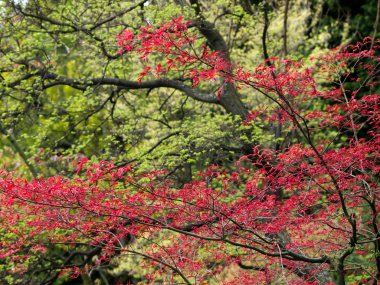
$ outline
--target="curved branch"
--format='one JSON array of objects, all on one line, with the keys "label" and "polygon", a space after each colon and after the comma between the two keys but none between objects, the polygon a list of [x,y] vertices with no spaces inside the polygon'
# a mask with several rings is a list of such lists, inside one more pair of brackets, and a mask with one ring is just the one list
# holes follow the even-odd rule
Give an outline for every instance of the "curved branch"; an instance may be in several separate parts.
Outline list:
[{"label": "curved branch", "polygon": [[177,80],[165,79],[160,79],[147,81],[139,83],[140,82],[114,78],[96,78],[89,80],[87,80],[82,83],[78,80],[65,78],[58,78],[58,79],[46,87],[51,87],[55,85],[68,85],[75,88],[82,86],[89,86],[110,85],[117,86],[124,89],[151,89],[164,87],[168,88],[172,88],[183,92],[190,97],[196,100],[201,102],[218,104],[220,103],[217,97],[212,94],[205,94],[196,92],[193,88],[187,85],[182,82]]},{"label": "curved branch", "polygon": [[6,136],[9,141],[11,144],[15,152],[19,154],[22,159],[32,175],[33,175],[34,179],[38,177],[38,172],[34,165],[29,162],[28,158],[25,153],[22,149],[20,145],[18,143],[16,139],[13,135],[13,134],[8,132],[0,126],[0,133],[1,133]]},{"label": "curved branch", "polygon": [[117,18],[122,16],[127,13],[130,12],[138,7],[140,7],[144,5],[149,0],[142,0],[134,5],[108,18],[98,23],[93,25],[89,30],[92,31],[101,26],[107,23],[112,21]]},{"label": "curved branch", "polygon": [[263,267],[251,265],[244,264],[240,261],[239,260],[238,265],[239,267],[246,270],[264,271],[265,271],[265,267]]},{"label": "curved branch", "polygon": [[151,260],[159,263],[171,269],[179,275],[184,280],[186,284],[192,284],[186,277],[177,267],[163,261],[154,257],[143,253],[128,249],[124,251],[129,252],[133,254],[139,255],[143,257],[147,258]]},{"label": "curved branch", "polygon": [[169,88],[175,89],[184,92],[188,96],[198,101],[207,103],[220,104],[220,102],[217,97],[212,94],[207,94],[198,92],[194,88],[183,83],[182,81],[169,79],[158,79],[154,80],[144,81],[140,83],[136,81],[127,80],[123,79],[106,77],[81,80],[74,79],[62,77],[52,73],[48,72],[43,72],[42,78],[54,80],[45,86],[45,88],[48,88],[59,85],[65,85],[70,86],[76,89],[84,90],[88,87],[94,87],[102,85],[109,85],[116,86],[123,89],[129,89],[133,90],[140,89],[151,89],[164,87]]},{"label": "curved branch", "polygon": [[134,162],[138,160],[138,159],[143,157],[151,153],[152,152],[165,141],[173,136],[180,134],[180,132],[178,131],[169,134],[161,139],[153,146],[152,147],[137,158],[132,159],[121,163],[116,166],[118,167],[122,167]]},{"label": "curved branch", "polygon": [[68,29],[60,32],[65,33],[71,33],[82,32],[90,37],[95,41],[99,42],[99,47],[105,57],[109,59],[116,59],[120,57],[120,54],[113,55],[108,53],[104,42],[102,39],[93,34],[95,30],[103,25],[112,21],[119,17],[121,17],[125,14],[132,11],[138,7],[143,6],[148,0],[143,0],[130,7],[103,20],[97,23],[92,25],[89,29],[84,26],[79,26],[73,23],[59,21],[48,16],[40,12],[40,11],[33,13],[28,12],[23,9],[22,6],[13,2],[11,3],[13,8],[16,12],[21,14],[25,17],[27,17],[39,20],[42,28],[42,22],[46,22],[52,25],[66,28]]},{"label": "curved branch", "polygon": [[116,86],[122,89],[129,89],[133,90],[142,89],[152,89],[165,87],[175,89],[183,92],[188,96],[195,100],[207,103],[221,104],[220,100],[213,94],[202,93],[199,91],[179,80],[169,79],[165,78],[140,82],[110,77],[106,77],[87,79],[82,80],[64,77],[42,69],[39,71],[25,75],[18,79],[12,82],[7,84],[7,87],[15,87],[21,84],[21,82],[35,76],[39,76],[44,80],[48,80],[48,83],[43,86],[44,90],[59,85],[65,85],[83,91],[88,87],[96,87],[102,85],[107,85]]}]

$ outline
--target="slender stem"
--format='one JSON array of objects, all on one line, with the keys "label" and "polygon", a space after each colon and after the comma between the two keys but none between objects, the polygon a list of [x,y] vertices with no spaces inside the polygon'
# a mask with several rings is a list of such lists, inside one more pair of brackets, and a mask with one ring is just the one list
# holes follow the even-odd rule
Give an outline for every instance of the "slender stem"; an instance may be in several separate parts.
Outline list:
[{"label": "slender stem", "polygon": [[7,137],[7,138],[11,144],[15,152],[18,153],[33,176],[35,178],[39,177],[38,176],[38,172],[34,166],[29,162],[28,158],[25,153],[20,146],[17,141],[13,134],[10,133],[6,131],[1,127],[0,128],[0,132]]},{"label": "slender stem", "polygon": [[286,57],[288,52],[287,47],[287,22],[288,18],[289,4],[289,0],[286,0],[285,3],[284,19],[283,26],[283,51],[284,57]]},{"label": "slender stem", "polygon": [[378,0],[377,5],[377,10],[376,17],[374,25],[374,31],[371,44],[371,50],[374,44],[375,39],[377,35],[377,28],[379,23],[380,13],[380,0]]}]

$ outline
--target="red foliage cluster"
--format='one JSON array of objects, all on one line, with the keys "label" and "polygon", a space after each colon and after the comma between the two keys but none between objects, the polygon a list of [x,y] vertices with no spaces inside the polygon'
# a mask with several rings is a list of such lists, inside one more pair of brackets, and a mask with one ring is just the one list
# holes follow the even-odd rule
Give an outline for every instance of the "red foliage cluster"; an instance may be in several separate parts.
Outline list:
[{"label": "red foliage cluster", "polygon": [[[107,162],[92,164],[82,160],[75,179],[56,177],[26,181],[3,171],[0,183],[0,211],[1,233],[8,235],[0,243],[0,258],[21,264],[13,270],[28,270],[21,266],[24,260],[44,251],[50,244],[87,245],[102,249],[99,262],[106,260],[117,251],[128,252],[145,257],[145,266],[154,270],[145,277],[153,281],[160,276],[169,276],[173,282],[177,277],[189,284],[197,284],[227,273],[228,268],[235,268],[229,276],[216,282],[227,284],[265,284],[275,279],[292,284],[335,284],[327,271],[334,271],[337,284],[344,284],[348,274],[357,275],[374,284],[380,277],[379,187],[380,163],[380,96],[372,92],[377,87],[379,59],[377,46],[369,47],[370,38],[358,44],[316,59],[315,68],[306,68],[302,62],[272,60],[270,65],[264,63],[251,72],[227,65],[222,54],[209,51],[204,45],[197,54],[195,36],[189,34],[188,23],[178,18],[158,29],[146,26],[137,37],[127,30],[117,37],[122,53],[137,52],[143,59],[154,53],[163,55],[165,61],[155,67],[148,66],[140,74],[141,81],[152,69],[158,75],[174,69],[187,69],[195,88],[201,80],[213,80],[219,75],[242,88],[252,88],[276,104],[276,110],[256,109],[245,123],[254,123],[257,118],[273,123],[282,124],[299,133],[302,139],[279,151],[258,146],[236,163],[236,169],[228,171],[218,166],[211,166],[197,175],[197,179],[178,190],[162,170],[147,173],[136,173],[131,166],[118,168]],[[351,270],[348,265],[355,264],[355,258],[363,258],[368,264]],[[135,242],[124,243],[125,237],[141,240],[144,246]],[[317,80],[329,83],[328,87],[318,90]],[[335,136],[318,139],[318,134],[335,132]],[[241,269],[240,276],[234,280],[233,273],[238,265]],[[346,84],[355,81],[354,90],[348,90]],[[71,265],[62,263],[63,269]]]},{"label": "red foliage cluster", "polygon": [[231,68],[222,53],[212,51],[204,44],[197,46],[196,42],[197,38],[196,34],[190,32],[188,27],[192,23],[183,21],[182,17],[178,18],[173,18],[171,22],[161,25],[159,29],[152,26],[146,26],[141,28],[139,33],[134,40],[133,31],[127,30],[117,36],[117,42],[121,48],[118,52],[130,54],[133,50],[138,55],[140,59],[147,61],[148,57],[152,55],[158,55],[164,58],[165,60],[153,67],[149,65],[145,65],[142,72],[139,75],[139,82],[151,72],[155,75],[159,76],[168,72],[178,72],[191,79],[194,87],[198,86],[201,81],[207,81],[214,80],[217,76],[226,72]]}]

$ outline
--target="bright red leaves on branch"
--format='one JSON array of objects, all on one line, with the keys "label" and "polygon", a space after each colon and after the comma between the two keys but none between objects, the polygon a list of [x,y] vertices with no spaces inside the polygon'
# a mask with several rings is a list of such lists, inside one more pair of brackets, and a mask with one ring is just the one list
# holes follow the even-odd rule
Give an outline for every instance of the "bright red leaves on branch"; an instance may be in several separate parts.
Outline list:
[{"label": "bright red leaves on branch", "polygon": [[117,42],[120,47],[122,47],[123,48],[119,50],[120,54],[121,54],[132,51],[134,49],[134,45],[133,41],[134,39],[134,35],[133,31],[127,30],[126,30],[121,33],[121,34],[117,36]]},{"label": "bright red leaves on branch", "polygon": [[152,71],[156,76],[170,71],[175,73],[179,72],[185,77],[191,79],[194,87],[199,85],[200,81],[207,81],[214,80],[218,75],[225,74],[230,68],[228,61],[224,60],[224,55],[218,52],[214,52],[204,45],[199,46],[197,42],[197,35],[187,28],[192,24],[188,21],[183,21],[182,17],[177,18],[173,18],[171,22],[162,25],[158,28],[150,26],[142,27],[139,34],[134,39],[132,31],[127,30],[117,36],[117,42],[120,47],[120,52],[132,56],[129,52],[133,51],[138,55],[140,59],[147,61],[153,55],[163,56],[165,60],[161,61],[154,69],[150,66],[145,66],[139,76],[140,81]]},{"label": "bright red leaves on branch", "polygon": [[[271,60],[271,65],[261,64],[253,72],[229,65],[223,54],[213,52],[196,40],[196,36],[188,28],[190,23],[177,18],[159,28],[144,27],[137,36],[127,30],[117,37],[122,53],[136,52],[143,60],[154,54],[162,56],[162,62],[154,67],[146,66],[140,74],[141,81],[152,72],[157,76],[173,70],[191,78],[194,88],[203,81],[215,80],[220,76],[242,88],[251,88],[274,102],[275,108],[258,108],[252,111],[245,123],[254,123],[259,119],[270,124],[279,125],[300,136],[297,142],[290,140],[287,147],[278,150],[256,146],[249,155],[242,157],[231,171],[219,166],[211,166],[198,174],[195,180],[178,189],[173,181],[165,177],[165,171],[135,172],[131,166],[117,168],[107,161],[92,165],[86,160],[80,161],[75,178],[52,177],[28,182],[3,171],[0,183],[0,215],[2,235],[7,235],[1,242],[0,258],[18,265],[11,270],[22,272],[30,269],[25,261],[41,254],[53,244],[65,244],[74,248],[89,246],[93,249],[100,249],[97,254],[99,263],[105,262],[116,253],[123,252],[142,256],[145,267],[152,270],[145,277],[148,283],[167,275],[171,282],[184,282],[188,284],[206,284],[214,278],[221,284],[264,284],[274,282],[293,284],[344,284],[350,277],[375,284],[380,277],[379,187],[380,157],[380,97],[373,90],[378,90],[378,68],[380,61],[377,44],[370,48],[371,39],[318,58],[314,68],[307,67],[301,62]],[[81,271],[72,263],[63,263],[60,269],[72,268]],[[318,88],[317,79],[327,83],[324,88]],[[352,269],[359,259],[362,264]],[[348,90],[347,83],[355,88]]]}]

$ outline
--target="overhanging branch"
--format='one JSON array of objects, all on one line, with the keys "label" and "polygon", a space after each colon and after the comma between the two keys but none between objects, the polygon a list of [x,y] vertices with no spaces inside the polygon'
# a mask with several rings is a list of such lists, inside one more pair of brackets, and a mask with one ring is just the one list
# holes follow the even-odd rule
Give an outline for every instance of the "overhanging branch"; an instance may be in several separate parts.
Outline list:
[{"label": "overhanging branch", "polygon": [[45,70],[40,70],[32,74],[25,74],[22,78],[8,84],[6,85],[9,87],[16,87],[24,80],[28,79],[34,76],[39,76],[46,82],[42,88],[47,89],[55,86],[64,85],[83,91],[88,87],[94,87],[103,85],[116,86],[122,89],[128,89],[132,90],[145,89],[166,88],[170,88],[178,90],[184,93],[195,100],[207,103],[220,104],[219,98],[213,94],[202,93],[198,90],[178,80],[168,79],[164,78],[160,79],[144,81],[141,82],[109,77],[106,77],[87,79],[82,80],[78,79],[67,78]]}]

